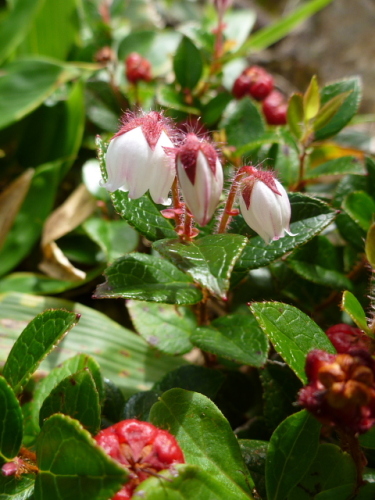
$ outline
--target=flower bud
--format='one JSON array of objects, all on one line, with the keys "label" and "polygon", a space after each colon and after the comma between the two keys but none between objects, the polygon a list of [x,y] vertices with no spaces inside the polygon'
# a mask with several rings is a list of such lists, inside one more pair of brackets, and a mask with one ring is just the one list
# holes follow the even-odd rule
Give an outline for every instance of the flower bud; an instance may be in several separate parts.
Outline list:
[{"label": "flower bud", "polygon": [[367,351],[359,349],[348,354],[341,354],[333,355],[320,350],[314,350],[309,353],[306,360],[306,374],[309,380],[309,384],[300,390],[299,397],[299,403],[319,419],[322,423],[338,426],[352,433],[362,433],[368,431],[375,423],[375,361]]},{"label": "flower bud", "polygon": [[217,206],[223,189],[223,174],[222,167],[215,149],[209,142],[199,139],[194,133],[188,133],[185,141],[175,152],[176,165],[177,173],[183,197],[191,213],[200,226],[204,226],[210,221]]},{"label": "flower bud", "polygon": [[137,117],[130,114],[125,115],[122,128],[111,140],[106,155],[106,164],[108,179],[104,186],[110,193],[119,189],[129,192],[129,199],[137,199],[149,191],[154,203],[169,204],[168,195],[175,176],[175,168],[169,155],[165,152],[164,147],[169,148],[173,147],[172,139],[173,131],[168,122],[160,113],[151,112],[147,115]]},{"label": "flower bud", "polygon": [[258,233],[267,244],[273,241],[285,236],[285,232],[292,235],[289,227],[290,223],[291,209],[289,200],[286,192],[282,185],[276,180],[272,172],[266,171],[260,171],[251,166],[251,175],[242,181],[240,199],[240,210],[246,222],[254,231]]},{"label": "flower bud", "polygon": [[375,347],[373,340],[369,337],[360,329],[346,324],[337,324],[327,329],[326,333],[332,343],[336,349],[338,353],[347,353],[354,349],[361,349],[373,352]]},{"label": "flower bud", "polygon": [[287,103],[283,95],[279,91],[274,90],[266,97],[262,103],[262,110],[268,124],[273,125],[283,125],[287,123]]},{"label": "flower bud", "polygon": [[128,81],[134,84],[141,80],[145,81],[149,81],[152,79],[151,70],[151,64],[148,60],[137,53],[133,52],[126,57],[125,64],[125,71],[126,77]]}]

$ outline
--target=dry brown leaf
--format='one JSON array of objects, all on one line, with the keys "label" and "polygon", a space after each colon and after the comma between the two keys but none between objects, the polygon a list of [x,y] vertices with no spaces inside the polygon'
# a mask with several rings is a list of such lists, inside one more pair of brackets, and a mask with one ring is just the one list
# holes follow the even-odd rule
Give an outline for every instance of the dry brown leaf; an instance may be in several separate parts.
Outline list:
[{"label": "dry brown leaf", "polygon": [[34,169],[28,169],[5,189],[0,195],[0,249],[2,246],[8,233],[11,228],[16,217],[29,189],[34,173]]}]

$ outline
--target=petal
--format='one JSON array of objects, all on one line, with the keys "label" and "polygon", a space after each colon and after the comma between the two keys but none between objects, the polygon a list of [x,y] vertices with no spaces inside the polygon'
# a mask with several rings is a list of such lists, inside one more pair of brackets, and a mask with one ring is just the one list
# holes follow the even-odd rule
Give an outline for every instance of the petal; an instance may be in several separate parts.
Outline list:
[{"label": "petal", "polygon": [[257,181],[254,185],[251,195],[250,204],[250,208],[260,226],[262,227],[262,231],[268,235],[269,240],[277,239],[285,235],[282,220],[281,210],[277,197],[281,196],[276,194],[261,181]]},{"label": "petal", "polygon": [[162,133],[154,149],[152,157],[152,164],[150,174],[150,194],[154,202],[160,204],[169,205],[168,195],[176,174],[173,158],[165,152],[164,147],[172,148],[173,144],[164,131]]},{"label": "petal", "polygon": [[264,231],[264,227],[262,225],[255,216],[250,206],[248,209],[242,196],[240,196],[240,207],[241,213],[249,227],[255,231],[267,244],[273,240],[268,233]]}]

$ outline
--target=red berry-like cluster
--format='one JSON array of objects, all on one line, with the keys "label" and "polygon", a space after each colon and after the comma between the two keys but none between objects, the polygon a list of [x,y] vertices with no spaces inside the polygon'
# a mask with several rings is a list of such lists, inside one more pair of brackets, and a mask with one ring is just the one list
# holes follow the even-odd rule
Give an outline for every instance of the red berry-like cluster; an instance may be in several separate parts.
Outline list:
[{"label": "red berry-like cluster", "polygon": [[327,329],[326,333],[332,343],[336,349],[338,353],[348,353],[353,350],[362,349],[370,352],[374,352],[374,341],[369,337],[360,329],[346,324],[337,324]]},{"label": "red berry-like cluster", "polygon": [[232,91],[233,95],[238,99],[248,95],[259,101],[262,101],[262,110],[268,124],[275,125],[282,125],[287,123],[287,103],[284,97],[281,93],[274,89],[274,78],[264,68],[257,66],[252,66],[245,69],[239,77],[235,81]]},{"label": "red berry-like cluster", "polygon": [[108,455],[128,469],[129,473],[129,480],[120,491],[116,493],[112,500],[127,500],[132,498],[134,489],[143,481],[151,476],[155,476],[159,471],[167,469],[176,464],[185,462],[183,454],[174,436],[166,431],[157,428],[149,423],[140,421],[133,419],[125,420],[103,430],[95,437],[96,442],[103,448]]},{"label": "red berry-like cluster", "polygon": [[314,415],[323,423],[337,426],[349,433],[364,433],[374,426],[375,422],[375,361],[367,350],[353,350],[349,353],[333,355],[321,350],[313,350],[307,355],[305,371],[310,383],[299,392],[299,403]]},{"label": "red berry-like cluster", "polygon": [[128,81],[134,84],[141,80],[145,81],[149,81],[152,79],[151,70],[151,64],[148,60],[137,53],[135,52],[129,54],[125,60],[125,71],[126,77]]}]

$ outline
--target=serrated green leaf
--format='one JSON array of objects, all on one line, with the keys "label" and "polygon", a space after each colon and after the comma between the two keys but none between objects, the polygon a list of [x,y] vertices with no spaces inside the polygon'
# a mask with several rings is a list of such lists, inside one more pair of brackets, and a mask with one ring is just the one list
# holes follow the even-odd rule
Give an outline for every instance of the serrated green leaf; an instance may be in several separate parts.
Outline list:
[{"label": "serrated green leaf", "polygon": [[352,156],[345,156],[331,160],[309,170],[305,174],[304,179],[313,179],[318,178],[323,176],[340,175],[354,174],[361,175],[365,175],[365,170],[362,163],[356,157]]},{"label": "serrated green leaf", "polygon": [[241,499],[250,496],[252,482],[242,457],[238,443],[228,422],[214,404],[206,397],[200,394],[180,389],[172,389],[161,396],[160,401],[153,406],[150,415],[150,420],[154,425],[168,430],[175,435],[184,453],[186,462],[193,465],[198,465]]},{"label": "serrated green leaf", "polygon": [[[2,340],[0,347],[0,359],[4,362],[14,342],[27,324],[37,314],[49,308],[63,308],[71,310],[82,315],[80,321],[68,336],[64,340],[41,364],[41,369],[48,372],[59,364],[84,350],[87,356],[93,358],[99,363],[104,376],[110,379],[119,386],[127,397],[141,390],[147,390],[166,373],[186,363],[181,357],[166,356],[146,345],[143,339],[128,329],[123,327],[103,314],[93,309],[74,302],[56,298],[35,296],[24,294],[13,293],[0,295],[0,332]],[[83,368],[85,364],[76,367],[66,373],[54,383],[48,386],[42,400],[61,379]],[[99,388],[98,379],[92,363],[87,362]]]},{"label": "serrated green leaf", "polygon": [[[288,235],[267,245],[261,237],[252,237],[235,265],[235,271],[243,271],[263,267],[276,260],[288,252],[306,243],[333,221],[336,215],[334,211],[322,201],[313,198],[299,193],[293,193],[290,197],[292,212],[292,216],[291,231],[294,236]],[[244,223],[245,235],[247,226]],[[234,224],[231,224],[231,230],[233,230]]]},{"label": "serrated green leaf", "polygon": [[84,428],[94,435],[99,431],[101,421],[99,395],[93,378],[89,370],[82,370],[62,380],[51,392],[44,401],[40,410],[39,419],[39,424],[41,428],[45,420],[55,413],[60,413],[70,416],[79,421]]},{"label": "serrated green leaf", "polygon": [[375,268],[375,224],[372,224],[369,229],[366,236],[365,247],[365,251],[367,259],[372,267],[373,268]]},{"label": "serrated green leaf", "polygon": [[326,237],[321,236],[317,236],[301,248],[297,250],[288,258],[287,263],[296,273],[306,279],[315,283],[334,288],[339,290],[352,288],[352,281],[344,275],[342,268],[342,264],[336,248]]},{"label": "serrated green leaf", "polygon": [[186,244],[182,243],[177,240],[163,240],[156,242],[153,246],[155,250],[172,262],[180,269],[192,277],[195,281],[218,297],[225,298],[230,285],[230,277],[235,263],[241,254],[244,247],[248,239],[240,235],[226,234],[204,236],[193,243]]},{"label": "serrated green leaf", "polygon": [[288,125],[291,131],[297,139],[300,139],[303,131],[302,128],[303,120],[304,122],[303,98],[301,94],[295,94],[290,97],[288,105],[287,115],[287,119]]},{"label": "serrated green leaf", "polygon": [[369,229],[373,221],[375,214],[375,201],[370,195],[363,191],[357,191],[347,195],[344,200],[342,205],[345,210],[348,214],[360,227],[366,231]]},{"label": "serrated green leaf", "polygon": [[230,488],[221,482],[214,476],[203,469],[193,465],[175,465],[176,471],[176,475],[166,470],[161,476],[167,479],[151,478],[141,484],[137,489],[145,500],[188,500],[193,499],[216,500],[220,499],[233,500],[249,500],[253,497],[242,492],[234,491]]},{"label": "serrated green leaf", "polygon": [[334,348],[326,335],[314,321],[296,307],[278,302],[255,302],[251,304],[250,308],[264,332],[272,343],[275,349],[300,379],[303,383],[307,383],[307,378],[305,372],[305,363],[306,357],[310,350],[315,349],[319,349],[324,350],[330,353],[336,353]]},{"label": "serrated green leaf", "polygon": [[8,357],[3,370],[3,375],[16,393],[20,392],[39,364],[47,355],[64,337],[68,332],[79,321],[79,315],[65,310],[49,310],[36,316],[23,331],[15,343]]},{"label": "serrated green leaf", "polygon": [[127,473],[125,469],[111,459],[95,442],[77,421],[63,415],[53,415],[45,423],[37,441],[36,449],[39,471],[35,484],[35,496],[39,499],[47,499],[58,498],[62,500],[71,500],[73,492],[75,500],[107,500],[127,481]]},{"label": "serrated green leaf", "polygon": [[341,304],[341,309],[347,313],[351,318],[356,325],[362,330],[368,333],[370,332],[367,323],[366,315],[364,310],[357,298],[349,291],[344,291]]},{"label": "serrated green leaf", "polygon": [[202,76],[203,68],[203,62],[201,52],[188,37],[183,36],[174,56],[173,62],[173,66],[176,77],[176,79],[183,89],[188,89],[192,90],[197,84]]},{"label": "serrated green leaf", "polygon": [[268,500],[284,500],[288,494],[300,481],[305,475],[316,455],[318,450],[321,424],[309,413],[304,410],[289,417],[283,422],[280,425],[273,434],[270,441],[267,455],[266,466],[266,480],[267,496]]},{"label": "serrated green leaf", "polygon": [[129,300],[127,305],[133,324],[140,335],[152,346],[168,354],[182,354],[191,350],[193,346],[190,340],[190,336],[196,327],[197,321],[194,314],[190,309],[181,307],[177,308],[173,305],[165,304],[156,304],[149,302],[135,301]]},{"label": "serrated green leaf", "polygon": [[23,431],[23,417],[20,405],[12,389],[3,377],[0,377],[0,426],[1,430],[0,437],[0,457],[6,460],[9,460],[15,457],[18,453],[22,443]]},{"label": "serrated green leaf", "polygon": [[311,80],[309,85],[303,97],[304,120],[308,121],[316,117],[318,113],[320,106],[320,96],[318,83],[316,75],[314,75]]},{"label": "serrated green leaf", "polygon": [[255,318],[251,315],[232,314],[214,320],[209,327],[200,327],[195,330],[191,337],[191,342],[203,350],[232,360],[242,364],[259,367],[263,366],[266,361],[269,347],[267,338],[259,326]]},{"label": "serrated green leaf", "polygon": [[7,477],[2,475],[0,477],[0,500],[26,500],[32,497],[34,489],[34,478],[27,476],[16,477],[12,476]]},{"label": "serrated green leaf", "polygon": [[[359,77],[354,77],[333,83],[324,87],[321,92],[321,99],[322,107],[318,116],[315,120],[315,140],[323,140],[336,134],[345,127],[357,112],[361,97],[361,82]],[[324,105],[333,99],[335,99],[326,109]],[[326,113],[332,116],[328,121]],[[341,97],[337,97],[341,94],[345,95]],[[334,111],[333,116],[330,112]]]},{"label": "serrated green leaf", "polygon": [[336,114],[343,104],[348,96],[352,93],[351,92],[344,92],[340,94],[336,95],[323,105],[320,110],[316,118],[313,123],[313,127],[315,131],[317,131],[322,128],[325,127]]},{"label": "serrated green leaf", "polygon": [[[340,486],[349,488],[347,496],[341,492],[342,496],[338,498],[345,500],[353,493],[356,481],[356,469],[353,461],[349,454],[344,452],[337,446],[333,444],[325,443],[319,446],[317,454],[309,469],[303,478],[290,492],[288,496],[288,500],[309,500],[312,498],[311,493],[314,493],[314,499],[320,498],[320,492],[332,493],[332,490]],[[336,498],[329,496],[326,498]]]},{"label": "serrated green leaf", "polygon": [[197,287],[189,276],[177,269],[174,265],[167,261],[150,255],[134,253],[117,260],[105,270],[106,282],[97,286],[94,296],[96,298],[124,298],[176,304],[193,304],[199,302],[202,298],[202,292]]},{"label": "serrated green leaf", "polygon": [[110,195],[115,209],[123,218],[141,234],[151,241],[163,238],[175,238],[176,234],[170,221],[162,216],[158,208],[147,195],[141,197],[135,200],[129,200],[128,193],[118,190]]}]

